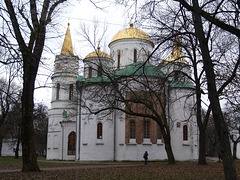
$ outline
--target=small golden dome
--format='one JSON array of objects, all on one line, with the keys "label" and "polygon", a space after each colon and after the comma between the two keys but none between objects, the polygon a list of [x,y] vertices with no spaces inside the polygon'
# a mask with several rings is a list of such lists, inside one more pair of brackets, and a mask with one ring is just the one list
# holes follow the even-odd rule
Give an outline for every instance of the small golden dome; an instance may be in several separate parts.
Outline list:
[{"label": "small golden dome", "polygon": [[178,37],[179,36],[176,36],[173,47],[173,49],[170,56],[162,61],[162,63],[175,62],[180,63],[184,63],[188,64],[187,63],[183,58],[182,50],[181,45],[181,43]]},{"label": "small golden dome", "polygon": [[98,51],[95,51],[87,55],[84,59],[90,58],[93,57],[107,58],[112,59],[112,57],[106,53],[101,51],[99,46],[97,50]]},{"label": "small golden dome", "polygon": [[130,28],[127,28],[117,33],[112,39],[110,43],[110,44],[115,41],[118,40],[123,39],[134,38],[143,39],[151,42],[153,47],[153,42],[151,38],[148,34],[141,30],[137,28],[135,28],[133,27],[133,23],[130,23]]}]

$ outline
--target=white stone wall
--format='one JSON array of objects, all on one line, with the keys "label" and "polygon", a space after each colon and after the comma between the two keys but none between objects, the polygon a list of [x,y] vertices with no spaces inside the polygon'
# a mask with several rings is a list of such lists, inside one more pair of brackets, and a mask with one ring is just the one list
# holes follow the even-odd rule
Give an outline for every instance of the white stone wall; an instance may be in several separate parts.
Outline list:
[{"label": "white stone wall", "polygon": [[137,51],[137,62],[141,61],[146,61],[148,57],[148,52],[152,53],[152,44],[148,41],[140,39],[122,39],[111,43],[109,46],[110,48],[110,54],[114,61],[114,67],[117,68],[118,58],[118,50],[120,50],[120,68],[122,68],[134,62],[134,49],[138,50]]},{"label": "white stone wall", "polygon": [[[113,143],[114,145],[114,125],[113,121],[112,114],[107,115],[103,113],[96,115],[90,115],[87,109],[83,108],[82,109],[81,130],[80,159],[81,160],[91,160],[96,161],[113,160],[114,152],[113,147],[114,149]],[[103,130],[102,139],[97,139],[97,125],[99,122],[102,123]],[[96,106],[97,106],[97,103],[91,102]]]},{"label": "white stone wall", "polygon": [[[14,139],[3,139],[2,146],[1,156],[15,156],[16,140]],[[19,156],[22,156],[22,147],[20,143],[19,150]]]},{"label": "white stone wall", "polygon": [[[142,144],[138,144],[132,139],[129,144],[125,144],[125,120],[126,116],[123,112],[114,111],[106,117],[103,115],[90,115],[88,110],[82,108],[81,119],[81,139],[80,160],[90,161],[105,160],[114,160],[114,156],[116,161],[129,160],[138,161],[143,160],[143,153],[148,150],[149,156],[149,160],[160,160],[167,159],[167,156],[164,143],[158,140],[157,144],[153,144],[149,141]],[[172,89],[170,96],[172,101],[176,101],[174,104],[170,104],[171,125],[171,136],[172,140],[171,143],[176,160],[190,160],[198,158],[198,138],[197,140],[198,133],[195,115],[191,113],[190,109],[185,107],[189,105],[193,106],[194,97],[187,98],[186,94],[190,93],[191,90],[187,89]],[[103,122],[103,128],[104,136],[102,140],[97,140],[97,122]],[[83,100],[89,106],[96,111],[100,104],[89,100]],[[183,141],[183,132],[182,128],[186,123],[188,126],[188,141]],[[116,122],[116,129],[115,142],[114,140],[114,122]],[[177,122],[180,122],[180,128],[177,127]],[[115,156],[114,153],[114,148],[115,150]]]},{"label": "white stone wall", "polygon": [[102,66],[102,71],[103,69],[102,74],[105,75],[110,75],[108,74],[112,72],[112,69],[114,61],[111,59],[106,58],[90,57],[92,58],[88,58],[83,60],[84,64],[84,78],[89,78],[89,69],[88,69],[91,65],[92,69],[92,77],[97,77],[98,75],[98,70],[99,66]]},{"label": "white stone wall", "polygon": [[[49,111],[48,132],[47,149],[47,159],[59,159],[74,160],[75,156],[71,155],[67,155],[68,139],[68,134],[73,131],[76,132],[76,126],[77,98],[76,85],[76,81],[78,77],[78,56],[66,56],[62,54],[56,57],[54,73],[52,76],[52,95],[51,108]],[[73,98],[69,101],[70,84],[73,84]],[[58,82],[60,84],[59,99],[56,99],[57,86]],[[67,111],[67,117],[63,117],[63,111]]]},{"label": "white stone wall", "polygon": [[[172,130],[171,131],[171,142],[173,150],[176,160],[185,160],[198,159],[198,129],[196,119],[196,114],[194,113],[194,109],[192,108],[194,104],[194,96],[188,96],[193,93],[192,90],[184,88],[173,88],[170,92],[170,104],[169,110],[171,126]],[[188,141],[184,141],[183,138],[183,128],[184,124],[188,126]]]}]

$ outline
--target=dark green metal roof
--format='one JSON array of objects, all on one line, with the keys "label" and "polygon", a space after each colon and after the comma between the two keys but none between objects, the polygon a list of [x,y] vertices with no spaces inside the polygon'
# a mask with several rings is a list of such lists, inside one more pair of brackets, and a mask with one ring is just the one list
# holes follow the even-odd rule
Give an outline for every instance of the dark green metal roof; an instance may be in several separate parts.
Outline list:
[{"label": "dark green metal roof", "polygon": [[170,83],[170,87],[173,88],[190,88],[195,89],[195,86],[193,84],[186,82],[182,82],[178,81],[180,82],[174,82]]},{"label": "dark green metal roof", "polygon": [[81,75],[80,77],[79,75],[78,80],[82,85],[86,85],[90,84],[99,83],[110,82],[109,78],[107,77],[102,76],[100,77],[96,77],[83,79]]},{"label": "dark green metal roof", "polygon": [[115,75],[118,76],[132,76],[130,75],[139,76],[144,75],[144,76],[161,77],[165,77],[165,74],[157,67],[147,62],[148,63],[142,62],[137,62],[132,64],[131,64],[122,69],[118,70],[115,71]]},{"label": "dark green metal roof", "polygon": [[[131,76],[142,76],[159,77],[165,77],[164,73],[157,67],[149,63],[141,62],[138,62],[131,64],[122,69],[118,70],[115,70],[112,76],[113,80],[115,78]],[[97,83],[104,83],[111,82],[111,80],[107,77],[103,76],[99,77],[87,78],[83,78],[83,76],[79,76],[77,81],[78,81],[79,86],[80,86]]]}]

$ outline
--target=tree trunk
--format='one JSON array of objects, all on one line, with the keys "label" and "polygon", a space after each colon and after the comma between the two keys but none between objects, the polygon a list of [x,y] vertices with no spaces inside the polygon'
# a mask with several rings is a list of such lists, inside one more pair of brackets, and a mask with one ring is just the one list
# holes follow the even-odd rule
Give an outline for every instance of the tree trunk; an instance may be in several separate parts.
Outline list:
[{"label": "tree trunk", "polygon": [[175,164],[176,163],[173,152],[172,150],[170,137],[168,135],[165,136],[167,136],[169,137],[167,137],[164,139],[165,143],[165,148],[168,158],[168,164]]},{"label": "tree trunk", "polygon": [[237,142],[233,142],[233,159],[237,159],[236,153],[237,151]]},{"label": "tree trunk", "polygon": [[20,139],[18,138],[15,151],[15,158],[18,159],[19,157],[19,151]]},{"label": "tree trunk", "polygon": [[202,117],[201,110],[202,112],[201,103],[201,95],[200,84],[198,80],[196,83],[196,91],[197,109],[197,122],[199,130],[199,155],[198,164],[202,165],[206,165],[207,164],[206,159],[206,150],[205,146],[206,146],[205,142],[206,134],[205,135],[206,129],[206,123],[202,121]]},{"label": "tree trunk", "polygon": [[202,53],[203,61],[204,66],[203,67],[206,74],[207,79],[208,93],[208,97],[212,106],[212,112],[214,120],[215,127],[218,134],[220,144],[220,148],[223,162],[225,177],[227,179],[232,180],[237,179],[237,175],[234,162],[232,157],[229,138],[229,135],[226,123],[225,123],[220,104],[219,99],[218,93],[216,87],[215,75],[212,61],[209,52],[208,46],[208,42],[204,34],[202,21],[198,11],[199,11],[199,7],[198,2],[197,0],[193,0],[193,5],[194,9],[193,14],[195,32],[199,42]]},{"label": "tree trunk", "polygon": [[2,155],[2,144],[3,138],[0,132],[0,158]]},{"label": "tree trunk", "polygon": [[205,140],[206,136],[205,132],[206,132],[204,128],[202,128],[200,129],[199,127],[199,133],[200,131],[199,136],[199,155],[198,164],[201,165],[205,165],[207,164],[206,159],[206,150],[205,145],[206,141]]},{"label": "tree trunk", "polygon": [[29,56],[25,58],[23,69],[24,69],[23,81],[22,106],[22,119],[21,134],[22,148],[22,152],[23,162],[22,171],[40,171],[37,163],[37,159],[36,155],[34,138],[33,117],[33,112],[34,104],[33,100],[34,88],[34,84],[36,76],[38,64],[36,60],[29,55]]}]

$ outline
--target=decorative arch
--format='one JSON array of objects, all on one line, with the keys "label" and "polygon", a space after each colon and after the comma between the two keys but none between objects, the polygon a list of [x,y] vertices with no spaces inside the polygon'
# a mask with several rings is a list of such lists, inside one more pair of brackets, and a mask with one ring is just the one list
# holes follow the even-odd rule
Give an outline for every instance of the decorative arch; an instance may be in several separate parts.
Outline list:
[{"label": "decorative arch", "polygon": [[75,154],[76,150],[75,152],[76,140],[76,134],[73,130],[68,136],[68,155],[75,155]]}]

